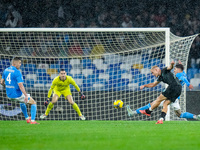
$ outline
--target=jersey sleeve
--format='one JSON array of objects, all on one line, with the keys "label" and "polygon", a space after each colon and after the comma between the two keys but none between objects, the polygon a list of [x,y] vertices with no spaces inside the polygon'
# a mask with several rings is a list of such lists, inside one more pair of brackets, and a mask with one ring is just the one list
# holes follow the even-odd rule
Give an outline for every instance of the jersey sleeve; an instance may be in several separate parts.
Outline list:
[{"label": "jersey sleeve", "polygon": [[182,76],[181,79],[182,81],[186,83],[187,86],[191,85],[190,84],[186,77]]},{"label": "jersey sleeve", "polygon": [[22,75],[20,71],[18,71],[16,75],[17,84],[18,83],[24,82],[23,79]]},{"label": "jersey sleeve", "polygon": [[71,84],[75,87],[77,91],[80,91],[80,89],[78,85],[76,83],[72,77],[70,77],[69,81],[70,79],[70,84]]},{"label": "jersey sleeve", "polygon": [[177,73],[176,76],[178,79],[181,79],[182,75],[182,73]]},{"label": "jersey sleeve", "polygon": [[46,97],[50,98],[53,90],[55,87],[57,83],[57,79],[55,78],[53,81],[51,86],[48,92],[48,96]]},{"label": "jersey sleeve", "polygon": [[167,67],[163,68],[162,71],[163,73],[170,72],[172,71],[170,70],[168,70]]},{"label": "jersey sleeve", "polygon": [[53,80],[52,83],[51,88],[54,89],[57,84],[58,80],[57,82],[57,78]]}]

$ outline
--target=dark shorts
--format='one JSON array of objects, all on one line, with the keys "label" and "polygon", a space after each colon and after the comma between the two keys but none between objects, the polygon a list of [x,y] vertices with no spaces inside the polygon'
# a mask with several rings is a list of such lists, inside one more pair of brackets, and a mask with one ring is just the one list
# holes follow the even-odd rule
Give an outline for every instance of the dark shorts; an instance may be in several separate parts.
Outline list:
[{"label": "dark shorts", "polygon": [[168,97],[166,98],[172,102],[176,102],[175,101],[181,94],[182,90],[182,86],[181,85],[177,85],[173,86],[175,85],[171,85],[169,86],[168,86],[166,90],[163,92],[161,93],[166,97]]}]

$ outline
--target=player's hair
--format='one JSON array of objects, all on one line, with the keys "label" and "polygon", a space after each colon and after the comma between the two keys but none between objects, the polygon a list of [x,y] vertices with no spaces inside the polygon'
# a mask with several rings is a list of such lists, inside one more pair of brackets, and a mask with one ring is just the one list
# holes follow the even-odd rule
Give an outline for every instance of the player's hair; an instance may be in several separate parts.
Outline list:
[{"label": "player's hair", "polygon": [[151,70],[152,70],[158,67],[157,65],[156,65],[152,67]]},{"label": "player's hair", "polygon": [[12,59],[12,63],[16,61],[18,61],[22,59],[19,57],[15,57]]},{"label": "player's hair", "polygon": [[181,64],[176,64],[176,66],[174,67],[181,69],[183,71],[184,70],[184,66]]},{"label": "player's hair", "polygon": [[60,69],[60,73],[62,71],[65,71],[65,69]]},{"label": "player's hair", "polygon": [[16,61],[22,60],[21,59],[20,57],[15,57],[11,60]]}]

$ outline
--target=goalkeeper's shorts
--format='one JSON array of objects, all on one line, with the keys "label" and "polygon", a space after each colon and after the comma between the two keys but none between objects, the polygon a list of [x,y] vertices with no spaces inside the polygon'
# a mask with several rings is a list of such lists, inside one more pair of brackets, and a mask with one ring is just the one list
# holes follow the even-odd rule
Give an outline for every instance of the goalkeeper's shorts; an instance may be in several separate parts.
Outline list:
[{"label": "goalkeeper's shorts", "polygon": [[62,94],[65,98],[69,95],[73,95],[71,93],[70,87],[65,88],[67,89],[61,91],[55,90],[54,89],[54,94],[58,95],[60,97]]}]

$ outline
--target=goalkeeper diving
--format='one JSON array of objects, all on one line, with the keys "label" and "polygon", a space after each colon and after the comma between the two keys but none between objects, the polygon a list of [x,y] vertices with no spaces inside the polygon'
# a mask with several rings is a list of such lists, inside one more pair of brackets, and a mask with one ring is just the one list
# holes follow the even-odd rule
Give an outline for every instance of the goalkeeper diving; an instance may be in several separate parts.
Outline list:
[{"label": "goalkeeper diving", "polygon": [[[85,96],[81,91],[79,87],[71,76],[67,76],[66,73],[67,72],[63,69],[61,69],[59,75],[60,76],[55,77],[50,88],[48,92],[48,97],[44,104],[47,106],[46,112],[39,117],[42,119],[43,119],[47,117],[50,111],[53,107],[56,102],[57,102],[61,95],[64,95],[65,99],[69,100],[68,101],[72,106],[74,110],[78,113],[79,117],[81,120],[85,120],[85,118],[82,114],[78,106],[74,101],[72,96],[70,88],[70,84],[72,84],[76,89],[81,97],[81,99],[85,99]],[[52,99],[52,100],[49,104],[49,100],[51,96],[52,92],[54,92]]]}]

